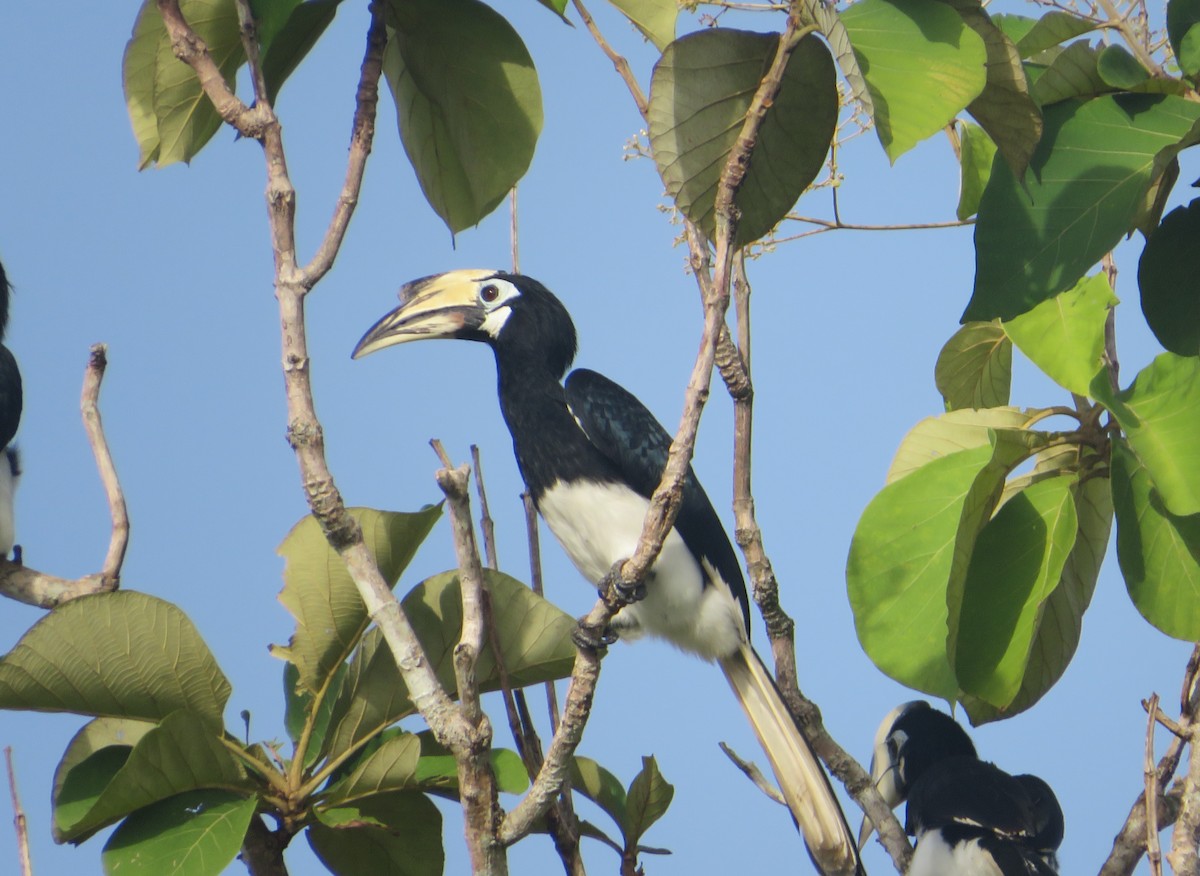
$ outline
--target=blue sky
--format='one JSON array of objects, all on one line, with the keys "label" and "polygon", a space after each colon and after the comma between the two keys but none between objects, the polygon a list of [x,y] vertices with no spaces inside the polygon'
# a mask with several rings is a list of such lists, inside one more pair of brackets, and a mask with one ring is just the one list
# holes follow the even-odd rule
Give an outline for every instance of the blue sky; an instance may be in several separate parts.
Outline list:
[{"label": "blue sky", "polygon": [[[275,546],[306,509],[286,430],[260,148],[225,131],[189,166],[140,172],[121,93],[120,64],[137,5],[79,4],[53,22],[34,4],[12,4],[0,25],[0,255],[16,288],[8,341],[23,367],[27,402],[19,439],[26,470],[18,496],[17,537],[31,566],[70,578],[98,570],[109,538],[107,511],[77,414],[80,382],[91,343],[110,345],[101,409],[134,524],[122,584],[175,601],[196,622],[234,686],[229,717],[249,708],[256,738],[283,738],[281,663],[266,652],[290,634]],[[896,703],[917,697],[877,672],[858,646],[845,593],[844,565],[851,534],[906,430],[942,407],[932,381],[934,359],[969,297],[974,269],[970,229],[879,234],[841,231],[786,245],[754,263],[757,511],[797,634],[801,682],[838,740],[865,763],[877,721]],[[407,511],[439,499],[429,438],[439,437],[457,461],[481,446],[503,568],[525,578],[521,486],[496,401],[493,359],[483,345],[419,344],[351,363],[349,351],[408,279],[452,268],[509,266],[508,217],[504,209],[454,240],[424,201],[399,144],[390,97],[384,94],[362,202],[335,268],[308,301],[313,375],[333,472],[348,503]],[[498,5],[524,36],[540,72],[547,124],[521,190],[521,267],[561,295],[580,329],[580,363],[629,386],[673,429],[700,334],[700,310],[652,163],[624,158],[622,146],[642,122],[617,76],[581,27],[567,27],[532,1]],[[720,739],[751,759],[762,755],[717,670],[657,643],[613,648],[581,750],[628,781],[651,752],[677,791],[674,805],[645,841],[675,854],[646,860],[647,873],[807,872],[807,859],[784,811],[763,798],[718,751]],[[1064,872],[1096,871],[1140,787],[1145,719],[1138,701],[1157,690],[1171,709],[1190,648],[1153,631],[1132,608],[1110,551],[1073,666],[1032,713],[972,732],[983,755],[1011,771],[1039,773],[1054,786],[1067,813]],[[278,105],[298,196],[301,257],[311,256],[341,185],[366,17],[363,4],[346,4],[325,40],[283,90]],[[953,219],[958,171],[944,137],[933,138],[890,167],[872,134],[842,152],[842,218],[871,224]],[[40,876],[99,871],[100,837],[76,849],[51,843],[49,792],[54,765],[82,720],[69,716],[0,712],[0,746],[12,745]],[[695,467],[729,526],[731,405],[718,385],[703,421]],[[1119,342],[1126,381],[1160,351],[1143,326],[1134,286],[1139,239],[1118,251]],[[550,538],[543,537],[548,591],[568,613],[583,614],[594,598]],[[593,10],[646,83],[654,55],[615,13]],[[535,836],[512,850],[513,873],[562,872],[550,843]],[[400,588],[454,564],[444,524],[421,551]],[[1064,395],[1019,362],[1012,397],[1021,405],[1063,404]],[[0,651],[9,649],[40,612],[7,601],[0,604]],[[467,870],[454,810],[447,807],[447,874]],[[287,860],[295,876],[323,872],[299,838]],[[586,850],[592,873],[616,872],[613,854],[595,844]],[[800,212],[827,215],[828,194],[803,198]],[[13,834],[0,827],[0,863],[16,860]],[[874,844],[866,860],[876,874],[891,868]]]}]

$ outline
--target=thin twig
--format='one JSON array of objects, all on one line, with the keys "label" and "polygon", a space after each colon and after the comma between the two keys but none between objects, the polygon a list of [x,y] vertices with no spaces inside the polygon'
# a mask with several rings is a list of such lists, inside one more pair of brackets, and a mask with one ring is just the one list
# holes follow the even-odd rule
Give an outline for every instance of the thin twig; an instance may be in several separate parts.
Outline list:
[{"label": "thin twig", "polygon": [[742,758],[726,743],[722,741],[718,743],[721,749],[726,755],[751,781],[764,795],[780,805],[787,806],[786,802],[777,789],[772,786],[755,764]]},{"label": "thin twig", "polygon": [[1162,856],[1158,836],[1158,800],[1157,775],[1154,759],[1154,736],[1159,699],[1158,694],[1152,694],[1147,705],[1149,716],[1147,723],[1144,763],[1144,790],[1146,821],[1146,842],[1147,856],[1153,876],[1162,876]]},{"label": "thin twig", "polygon": [[642,90],[635,77],[627,60],[613,49],[596,25],[590,13],[580,0],[572,0],[573,6],[596,43],[613,64],[617,72],[625,83],[644,121],[648,119],[648,102]]},{"label": "thin twig", "polygon": [[480,526],[484,544],[484,552],[488,568],[495,570],[499,569],[495,537],[494,522],[490,514],[484,482],[479,449],[477,445],[471,444],[470,449],[475,476],[477,496],[480,503]]},{"label": "thin twig", "polygon": [[12,805],[14,814],[14,826],[17,838],[18,858],[22,876],[32,876],[32,868],[27,820],[20,801],[12,758],[12,746],[6,746],[4,750]]}]

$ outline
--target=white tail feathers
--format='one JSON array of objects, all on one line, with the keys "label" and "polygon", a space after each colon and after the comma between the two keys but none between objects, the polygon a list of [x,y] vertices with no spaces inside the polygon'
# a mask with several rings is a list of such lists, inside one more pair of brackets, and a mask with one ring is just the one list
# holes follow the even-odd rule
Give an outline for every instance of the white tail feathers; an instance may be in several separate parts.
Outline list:
[{"label": "white tail feathers", "polygon": [[720,661],[723,671],[752,725],[815,863],[826,876],[853,876],[860,871],[859,859],[849,826],[822,767],[792,719],[767,669],[747,643],[731,656]]}]

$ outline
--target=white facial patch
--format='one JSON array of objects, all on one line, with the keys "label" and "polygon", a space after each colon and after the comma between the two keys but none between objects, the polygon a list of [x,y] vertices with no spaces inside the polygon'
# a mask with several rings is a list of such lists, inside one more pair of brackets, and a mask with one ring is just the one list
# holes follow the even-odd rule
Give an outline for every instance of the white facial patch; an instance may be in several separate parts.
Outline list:
[{"label": "white facial patch", "polygon": [[505,305],[489,312],[479,328],[493,338],[497,338],[506,322],[511,314],[511,307]]}]

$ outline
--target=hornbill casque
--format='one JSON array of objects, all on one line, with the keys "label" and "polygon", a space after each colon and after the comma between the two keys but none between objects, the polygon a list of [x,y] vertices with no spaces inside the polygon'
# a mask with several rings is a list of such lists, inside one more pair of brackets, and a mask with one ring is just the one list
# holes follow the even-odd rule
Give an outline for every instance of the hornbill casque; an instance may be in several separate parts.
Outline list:
[{"label": "hornbill casque", "polygon": [[[916,838],[916,848],[907,876],[1054,876],[1058,873],[1057,850],[1064,836],[1064,815],[1052,790],[1042,779],[1029,775],[1012,776],[992,764],[979,759],[971,739],[955,720],[921,700],[900,705],[884,718],[876,734],[870,771],[882,796],[894,808],[907,799],[905,829]],[[871,823],[864,821],[859,843],[865,842],[871,832]]]},{"label": "hornbill casque", "polygon": [[[7,558],[14,547],[15,538],[14,505],[15,491],[20,471],[18,453],[12,441],[17,431],[22,412],[23,400],[21,376],[14,356],[6,346],[0,343],[0,449],[4,457],[0,458],[0,556]],[[11,288],[2,264],[0,264],[0,342],[3,340],[8,321]],[[13,559],[20,562],[19,547]]]},{"label": "hornbill casque", "polygon": [[[577,369],[562,381],[576,354],[576,331],[566,308],[545,286],[526,276],[494,270],[459,270],[415,280],[401,288],[401,305],[383,317],[358,341],[354,359],[399,343],[432,338],[464,339],[488,343],[495,355],[500,406],[514,443],[517,464],[539,512],[583,577],[596,586],[636,550],[650,498],[665,465],[671,437],[636,396],[594,371]],[[749,601],[738,560],[713,506],[689,466],[678,516],[635,601],[621,609],[613,619],[612,632],[626,640],[649,634],[721,666],[756,733],[817,867],[828,876],[862,872],[855,842],[823,769],[794,723],[768,671],[749,643]]]}]

